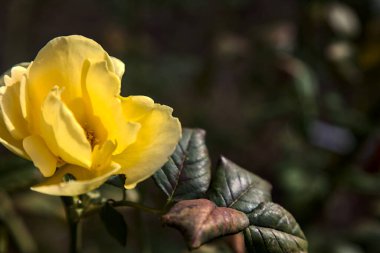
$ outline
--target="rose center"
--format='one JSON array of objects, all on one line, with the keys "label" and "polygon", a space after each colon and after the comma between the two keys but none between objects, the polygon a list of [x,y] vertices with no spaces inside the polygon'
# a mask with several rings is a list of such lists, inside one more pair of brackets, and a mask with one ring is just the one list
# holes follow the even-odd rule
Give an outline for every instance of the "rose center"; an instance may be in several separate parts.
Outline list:
[{"label": "rose center", "polygon": [[95,134],[95,131],[91,129],[85,128],[86,137],[90,144],[93,150],[94,147],[99,141]]}]

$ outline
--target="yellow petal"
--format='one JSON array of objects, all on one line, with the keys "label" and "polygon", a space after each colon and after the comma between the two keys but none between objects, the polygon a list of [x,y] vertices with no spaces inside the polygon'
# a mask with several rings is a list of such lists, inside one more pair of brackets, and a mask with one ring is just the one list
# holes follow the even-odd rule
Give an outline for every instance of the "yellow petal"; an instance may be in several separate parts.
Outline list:
[{"label": "yellow petal", "polygon": [[61,100],[60,97],[60,92],[56,86],[49,94],[43,104],[42,109],[42,121],[41,126],[45,126],[41,133],[48,146],[52,152],[66,162],[88,168],[91,166],[91,147],[86,137],[86,134],[83,129],[76,120],[73,114]]},{"label": "yellow petal", "polygon": [[23,149],[22,140],[18,140],[14,139],[12,135],[9,132],[6,126],[5,125],[3,118],[2,113],[0,113],[0,143],[2,144],[8,149],[12,152],[26,159],[30,159]]},{"label": "yellow petal", "polygon": [[[90,171],[86,169],[76,166],[72,165],[67,165],[63,167],[58,169],[54,176],[39,184],[32,187],[31,189],[35,191],[51,195],[64,196],[73,196],[82,194],[88,192],[97,188],[101,185],[112,175],[117,174],[120,169],[120,165],[112,162],[107,169],[100,171]],[[70,174],[75,177],[76,181],[63,182],[63,179],[66,174]]]},{"label": "yellow petal", "polygon": [[115,144],[111,141],[107,141],[102,145],[96,145],[94,148],[92,156],[92,165],[91,170],[102,170],[106,167],[111,163],[111,157],[113,152],[116,148],[116,144]]},{"label": "yellow petal", "polygon": [[[16,140],[10,133],[4,121],[2,109],[0,109],[0,142],[8,149],[12,152],[26,159],[30,159],[28,155],[25,152],[23,147],[22,140]],[[4,78],[8,80],[7,82],[10,87],[15,81],[9,76],[12,76],[12,71],[14,76],[20,77],[19,75],[20,69],[24,74],[26,70],[25,68],[30,64],[28,63],[22,63],[6,72],[3,76],[0,77],[0,100],[2,100],[4,94],[7,88]],[[17,103],[17,100],[13,101]]]},{"label": "yellow petal", "polygon": [[134,189],[137,185],[137,183],[129,183],[131,184],[126,184],[124,185],[125,189],[130,190]]},{"label": "yellow petal", "polygon": [[[181,135],[181,128],[180,123],[177,118],[172,117],[172,109],[166,106],[155,104],[154,108],[142,118],[139,122],[141,126],[136,142],[131,145],[122,153],[113,157],[112,160],[118,163],[122,166],[121,172],[126,175],[126,188],[132,188],[139,182],[144,180],[149,177],[165,163],[173,152],[177,143]],[[140,108],[140,104],[136,102],[136,109]],[[131,103],[127,106],[132,107],[134,103]]]},{"label": "yellow petal", "polygon": [[23,78],[20,84],[20,95],[19,99],[20,103],[20,107],[22,116],[26,122],[29,122],[30,117],[29,116],[30,113],[29,112],[30,107],[29,106],[29,100],[26,89],[27,89],[27,85],[26,78]]},{"label": "yellow petal", "polygon": [[17,65],[17,66],[12,67],[11,72],[11,76],[13,80],[21,80],[21,79],[26,73],[26,68],[25,68],[22,66]]},{"label": "yellow petal", "polygon": [[154,102],[151,98],[144,96],[130,96],[126,98],[121,98],[122,100],[123,113],[125,118],[129,121],[137,121],[153,110],[155,106]]},{"label": "yellow petal", "polygon": [[[22,74],[25,74],[27,69],[30,64],[30,62],[23,62],[14,66],[10,69],[6,71],[3,75],[0,76],[0,86],[6,86],[4,78],[5,79],[7,79],[11,85],[11,82],[12,84],[10,76],[12,76],[12,70],[13,70],[15,75],[18,72],[19,68],[20,67],[24,69],[25,70],[21,70],[25,73]],[[16,68],[16,70],[14,70],[12,69]],[[8,77],[5,77],[6,76]]]},{"label": "yellow petal", "polygon": [[120,78],[118,79],[122,79],[122,77],[125,71],[125,64],[120,60],[114,57],[111,57],[111,60],[113,64],[114,68],[114,73]]},{"label": "yellow petal", "polygon": [[32,135],[27,137],[23,141],[23,145],[26,152],[31,158],[34,164],[41,172],[45,177],[49,177],[53,175],[56,169],[57,165],[57,159],[49,150],[44,141],[40,136],[36,135]]},{"label": "yellow petal", "polygon": [[106,62],[91,62],[87,73],[86,86],[91,106],[92,114],[96,117],[98,117],[108,134],[107,139],[117,143],[115,154],[122,152],[125,148],[136,140],[137,133],[140,127],[139,124],[126,121],[123,116],[123,111],[120,98],[118,96],[120,92],[120,80],[115,73],[109,71]]},{"label": "yellow petal", "polygon": [[10,86],[13,82],[12,78],[9,76],[8,75],[4,75],[4,83],[6,86]]},{"label": "yellow petal", "polygon": [[28,125],[24,118],[20,102],[20,94],[21,88],[25,87],[25,81],[26,81],[25,77],[21,77],[18,81],[10,85],[5,87],[4,93],[1,95],[0,104],[2,111],[4,122],[11,135],[16,139],[22,139],[29,135]]},{"label": "yellow petal", "polygon": [[[114,71],[111,59],[101,46],[93,40],[76,35],[59,37],[52,40],[44,47],[40,51],[31,65],[29,71],[28,77],[29,81],[28,86],[28,92],[33,99],[31,102],[33,108],[39,108],[47,95],[54,86],[65,87],[65,94],[63,94],[62,99],[65,103],[76,116],[78,121],[82,124],[84,115],[83,106],[80,102],[83,93],[81,84],[82,76],[82,68],[86,59],[92,59],[96,61],[105,60],[113,72]],[[39,117],[37,114],[35,117]]]}]

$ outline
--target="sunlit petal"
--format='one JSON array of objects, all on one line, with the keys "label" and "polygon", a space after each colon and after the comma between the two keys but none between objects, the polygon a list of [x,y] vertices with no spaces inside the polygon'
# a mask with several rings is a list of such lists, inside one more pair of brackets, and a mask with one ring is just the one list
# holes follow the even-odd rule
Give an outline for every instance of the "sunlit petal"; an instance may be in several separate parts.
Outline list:
[{"label": "sunlit petal", "polygon": [[120,98],[118,96],[120,92],[120,81],[116,75],[116,74],[108,70],[107,64],[104,61],[102,62],[91,63],[87,73],[86,86],[91,105],[93,115],[99,118],[101,122],[108,134],[107,139],[108,139],[118,144],[115,151],[116,154],[122,152],[125,148],[136,140],[137,135],[140,125],[138,124],[126,121],[123,115],[123,111]]},{"label": "sunlit petal", "polygon": [[45,177],[49,177],[53,175],[56,169],[57,163],[57,158],[50,152],[43,139],[39,136],[35,135],[31,135],[23,140],[23,146],[26,152],[30,157],[34,164],[41,172]]},{"label": "sunlit petal", "polygon": [[155,107],[154,101],[150,98],[145,96],[130,96],[126,98],[122,98],[122,102],[123,112],[125,119],[132,121],[138,121],[148,113],[152,111]]},{"label": "sunlit petal", "polygon": [[96,61],[106,61],[114,72],[112,60],[101,46],[93,40],[76,35],[59,37],[52,40],[44,47],[40,51],[31,65],[29,72],[29,76],[28,91],[33,99],[31,102],[33,108],[39,108],[47,95],[54,86],[65,87],[65,94],[63,94],[62,99],[74,114],[79,122],[83,123],[84,112],[82,106],[78,101],[81,101],[82,95],[81,79],[82,77],[82,67],[86,59],[90,58]]},{"label": "sunlit petal", "polygon": [[1,88],[0,101],[1,111],[4,122],[8,130],[12,136],[16,139],[21,139],[29,135],[28,124],[25,120],[23,112],[23,107],[26,108],[26,104],[20,101],[20,95],[25,86],[26,79],[25,76],[26,69],[20,66],[16,66],[11,69],[12,76],[10,77],[6,75],[4,78],[6,86]]},{"label": "sunlit petal", "polygon": [[102,145],[96,145],[94,148],[92,156],[92,170],[102,170],[106,168],[111,162],[111,158],[112,154],[116,148],[116,144],[111,141],[107,141]]},{"label": "sunlit petal", "polygon": [[120,60],[114,57],[111,57],[111,60],[113,64],[114,68],[114,73],[120,78],[118,79],[122,79],[122,77],[125,71],[125,64]]},{"label": "sunlit petal", "polygon": [[51,150],[58,156],[66,162],[89,168],[91,165],[91,147],[89,142],[86,137],[86,134],[83,129],[76,120],[72,113],[62,101],[60,98],[60,92],[56,86],[49,94],[43,104],[42,109],[42,123],[45,127],[41,134]]},{"label": "sunlit petal", "polygon": [[[65,196],[73,196],[82,194],[88,192],[97,188],[107,180],[112,174],[117,174],[120,169],[120,165],[113,163],[108,166],[108,168],[101,171],[90,171],[80,167],[73,165],[68,165],[58,169],[56,173],[50,178],[39,184],[32,187],[31,189],[35,191],[43,193],[52,195]],[[64,177],[67,173],[75,177],[75,181],[64,182]]]},{"label": "sunlit petal", "polygon": [[25,152],[22,144],[22,140],[18,140],[14,139],[12,135],[9,132],[6,126],[5,125],[2,115],[2,113],[0,113],[0,143],[2,144],[8,149],[14,153],[26,159],[29,159],[29,157]]},{"label": "sunlit petal", "polygon": [[[142,126],[137,139],[136,142],[131,145],[122,153],[113,157],[113,161],[119,163],[122,167],[122,171],[126,176],[126,188],[133,188],[137,183],[142,181],[149,177],[167,161],[169,156],[171,155],[181,135],[181,127],[177,118],[172,117],[172,109],[169,107],[156,104],[152,110],[148,113],[139,121]],[[136,105],[136,109],[142,105],[137,102]],[[128,106],[133,107],[132,102]]]}]

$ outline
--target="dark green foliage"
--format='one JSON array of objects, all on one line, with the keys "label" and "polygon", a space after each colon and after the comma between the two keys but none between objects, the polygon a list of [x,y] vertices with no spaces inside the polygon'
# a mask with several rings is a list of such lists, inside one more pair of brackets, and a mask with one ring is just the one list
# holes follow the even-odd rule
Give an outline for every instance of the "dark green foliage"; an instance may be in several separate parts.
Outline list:
[{"label": "dark green foliage", "polygon": [[307,252],[307,241],[302,231],[292,215],[279,205],[271,202],[271,186],[268,182],[254,174],[240,167],[228,159],[221,157],[219,163],[216,173],[212,181],[211,186],[208,192],[208,197],[218,205],[236,209],[247,214],[251,225],[244,230],[245,239],[247,251],[251,253],[284,253],[288,252],[295,253]]},{"label": "dark green foliage", "polygon": [[175,150],[167,163],[158,171],[154,174],[154,179],[157,184],[171,200],[177,201],[182,200],[199,198],[203,197],[208,188],[210,183],[211,173],[210,168],[211,164],[207,148],[205,144],[205,131],[200,129],[187,129],[183,129],[182,137]]},{"label": "dark green foliage", "polygon": [[109,234],[118,241],[121,245],[125,246],[127,242],[127,225],[122,215],[114,208],[110,202],[106,202],[100,211],[100,216],[103,223]]},{"label": "dark green foliage", "polygon": [[[190,249],[194,249],[215,238],[228,234],[237,233],[244,230],[246,248],[249,253],[300,253],[307,252],[307,242],[305,236],[293,216],[283,208],[271,201],[271,184],[254,174],[242,168],[226,158],[221,156],[216,171],[206,195],[209,200],[204,199],[180,201],[171,208],[169,212],[162,217],[163,224],[179,229],[182,233]],[[184,192],[179,195],[183,197],[197,197],[204,192],[204,187],[208,185],[209,175],[207,182],[194,180],[189,182],[197,183],[202,185],[201,191],[197,188],[186,186],[187,180],[183,180],[183,175],[193,175],[192,171],[185,161],[203,161],[203,159],[197,159],[199,153],[208,155],[204,152],[199,152],[199,148],[193,147],[201,147],[206,151],[204,143],[204,131],[186,129],[178,146],[171,158],[155,176],[155,180],[162,190],[171,198],[178,200],[177,187],[182,187]],[[197,170],[210,172],[209,162],[205,163],[197,163]],[[186,154],[182,148],[184,143],[189,147]],[[192,138],[199,141],[199,145],[191,144]],[[194,132],[200,134],[194,136]]]},{"label": "dark green foliage", "polygon": [[289,253],[306,253],[307,246],[307,242],[304,240],[294,236],[286,233],[282,233],[276,230],[265,228],[253,226],[249,226],[244,232],[245,236],[247,252],[250,253]]},{"label": "dark green foliage", "polygon": [[208,198],[213,201],[219,206],[234,208],[245,213],[249,213],[262,202],[266,202],[271,200],[271,186],[268,182],[248,171],[240,167],[224,157],[221,157],[215,174],[208,192]]},{"label": "dark green foliage", "polygon": [[254,253],[258,252],[263,253],[281,253],[290,252],[294,253],[307,252],[307,242],[305,236],[293,216],[281,206],[271,202],[262,203],[250,213],[248,215],[250,222],[250,226],[244,230],[245,242],[249,253]]}]

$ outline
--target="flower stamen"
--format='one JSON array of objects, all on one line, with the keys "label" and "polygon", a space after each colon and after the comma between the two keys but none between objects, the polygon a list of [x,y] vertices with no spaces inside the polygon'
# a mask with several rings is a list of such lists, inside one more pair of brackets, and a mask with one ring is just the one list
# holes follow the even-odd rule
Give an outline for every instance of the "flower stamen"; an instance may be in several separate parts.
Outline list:
[{"label": "flower stamen", "polygon": [[99,141],[97,137],[96,139],[95,132],[96,131],[89,129],[85,129],[86,135],[86,137],[90,144],[92,148],[93,149],[96,144],[98,144]]}]

